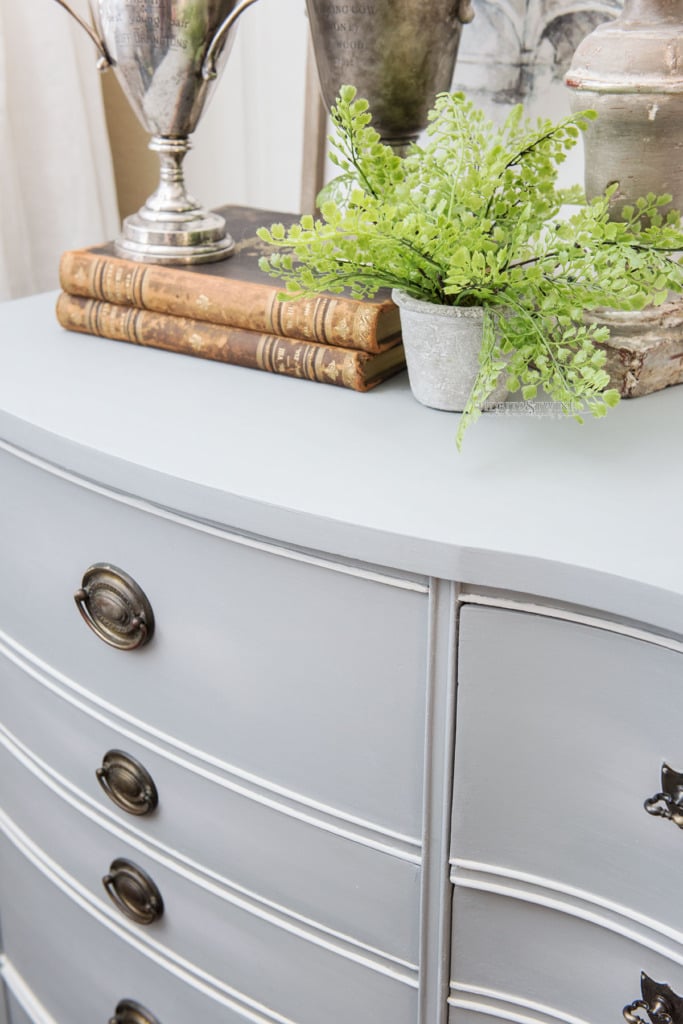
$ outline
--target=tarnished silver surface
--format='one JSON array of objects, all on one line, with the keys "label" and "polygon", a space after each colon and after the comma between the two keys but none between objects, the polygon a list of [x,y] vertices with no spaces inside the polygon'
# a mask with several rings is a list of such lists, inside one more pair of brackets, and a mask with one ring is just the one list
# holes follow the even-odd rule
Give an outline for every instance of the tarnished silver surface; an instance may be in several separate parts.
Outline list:
[{"label": "tarnished silver surface", "polygon": [[212,88],[227,59],[234,37],[233,29],[240,14],[256,0],[96,0],[92,5],[93,27],[89,26],[62,0],[58,0],[92,37],[100,52],[99,68],[112,67],[128,100],[145,129],[152,135],[150,145],[160,156],[160,184],[138,213],[125,219],[122,236],[116,241],[117,252],[137,260],[164,263],[194,263],[215,261],[230,255],[234,245],[222,217],[204,210],[186,191],[182,163]]},{"label": "tarnished silver surface", "polygon": [[[395,289],[391,296],[400,309],[401,324],[409,381],[412,393],[419,402],[431,408],[460,412],[465,409],[472,387],[479,371],[479,355],[482,344],[484,311],[482,307],[459,307],[438,305],[413,298]],[[499,384],[485,402],[490,405],[503,401],[508,393],[504,385],[506,375],[502,374]]]},{"label": "tarnished silver surface", "polygon": [[438,92],[450,90],[463,24],[473,19],[471,0],[312,0],[306,0],[312,39],[323,98],[329,108],[333,103],[342,84],[351,84],[369,101],[375,127],[385,142],[400,150],[416,138],[427,122],[427,114]]}]

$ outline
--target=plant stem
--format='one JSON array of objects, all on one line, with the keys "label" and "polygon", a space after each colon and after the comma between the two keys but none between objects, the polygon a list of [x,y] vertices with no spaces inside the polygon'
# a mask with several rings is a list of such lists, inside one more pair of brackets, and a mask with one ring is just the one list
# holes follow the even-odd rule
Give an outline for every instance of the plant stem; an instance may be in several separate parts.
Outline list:
[{"label": "plant stem", "polygon": [[508,271],[541,262],[547,259],[556,259],[559,254],[555,252],[549,252],[551,253],[546,253],[513,263],[507,264],[504,271]]}]

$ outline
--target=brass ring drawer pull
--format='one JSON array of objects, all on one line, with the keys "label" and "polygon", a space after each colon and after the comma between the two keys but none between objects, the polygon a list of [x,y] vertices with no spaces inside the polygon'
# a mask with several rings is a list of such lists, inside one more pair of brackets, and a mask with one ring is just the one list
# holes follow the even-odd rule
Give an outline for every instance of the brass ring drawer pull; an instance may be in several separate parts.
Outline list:
[{"label": "brass ring drawer pull", "polygon": [[120,1001],[117,1005],[114,1017],[110,1019],[109,1024],[159,1024],[157,1018],[149,1011],[134,1000],[125,999]]},{"label": "brass ring drawer pull", "polygon": [[127,859],[117,858],[110,865],[109,873],[103,877],[102,882],[113,903],[127,917],[139,924],[149,925],[159,919],[163,913],[163,900],[155,883],[145,871]]},{"label": "brass ring drawer pull", "polygon": [[674,822],[679,828],[683,828],[683,774],[674,771],[666,762],[661,769],[661,791],[644,801],[644,808],[650,815],[663,817]]},{"label": "brass ring drawer pull", "polygon": [[151,606],[145,594],[138,584],[123,570],[104,563],[95,563],[84,572],[80,589],[73,595],[82,618],[98,637],[109,645],[121,650],[131,650],[141,647],[151,639],[154,629],[154,618]]},{"label": "brass ring drawer pull", "polygon": [[104,755],[101,767],[96,769],[96,777],[101,787],[108,797],[120,808],[128,813],[136,815],[145,815],[150,813],[158,806],[158,794],[154,781],[143,765],[130,755],[120,750],[112,749]]},{"label": "brass ring drawer pull", "polygon": [[[667,984],[655,982],[644,973],[641,973],[641,990],[642,998],[624,1007],[623,1012],[624,1019],[630,1024],[683,1024],[683,1000]],[[641,1010],[646,1013],[647,1017],[639,1015]]]}]

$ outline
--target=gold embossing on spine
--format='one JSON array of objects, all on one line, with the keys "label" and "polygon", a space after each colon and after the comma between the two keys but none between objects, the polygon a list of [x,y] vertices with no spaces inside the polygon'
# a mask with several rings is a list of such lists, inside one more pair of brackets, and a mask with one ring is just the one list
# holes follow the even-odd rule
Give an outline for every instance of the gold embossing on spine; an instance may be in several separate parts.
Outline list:
[{"label": "gold embossing on spine", "polygon": [[83,333],[262,370],[278,374],[327,383],[361,391],[368,390],[384,378],[404,368],[405,363],[402,345],[395,346],[375,355],[364,352],[234,327],[227,327],[193,319],[162,314],[142,309],[74,295],[63,292],[57,301],[57,319],[66,328]]},{"label": "gold embossing on spine", "polygon": [[115,256],[111,247],[103,246],[65,251],[60,260],[60,282],[64,291],[79,296],[222,325],[374,353],[390,348],[398,342],[400,329],[398,310],[386,295],[373,300],[357,301],[345,295],[320,294],[300,300],[280,301],[277,297],[285,285],[268,277],[258,269],[258,258],[264,254],[264,245],[254,236],[255,226],[271,219],[272,213],[238,207],[225,208],[226,218],[237,241],[235,255],[222,263],[192,267],[145,264]]}]

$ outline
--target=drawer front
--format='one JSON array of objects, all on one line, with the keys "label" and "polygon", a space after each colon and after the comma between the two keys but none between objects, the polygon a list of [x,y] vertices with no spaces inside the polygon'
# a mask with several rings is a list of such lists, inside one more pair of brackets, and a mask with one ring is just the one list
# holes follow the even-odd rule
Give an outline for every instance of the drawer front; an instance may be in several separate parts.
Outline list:
[{"label": "drawer front", "polygon": [[[51,877],[21,854],[0,832],[0,899],[3,909],[3,944],[8,961],[56,1024],[90,1024],[109,1021],[121,999],[133,999],[157,1016],[158,1024],[245,1024],[272,1024],[270,1014],[260,1015],[222,991],[203,985],[201,979],[163,956],[149,956],[134,947],[96,908],[84,905],[60,876]],[[41,1016],[35,1024],[48,1024]],[[25,1024],[18,1009],[18,1021]]]},{"label": "drawer front", "polygon": [[6,1003],[0,998],[0,1021],[4,1024],[57,1024],[52,1016],[38,999],[27,983],[18,973],[11,962],[5,956],[0,956],[0,982],[4,981],[6,997]]},{"label": "drawer front", "polygon": [[[92,811],[60,799],[40,776],[27,768],[3,746],[0,750],[0,774],[7,789],[6,814],[84,890],[86,898],[124,929],[130,940],[161,951],[170,958],[177,957],[206,972],[215,982],[236,990],[244,1001],[254,1000],[300,1024],[318,1024],[322,986],[327,990],[326,1003],[330,1018],[343,1024],[374,1024],[380,1018],[397,1024],[409,1024],[414,1018],[416,995],[416,973],[349,943],[330,941],[330,936],[303,925],[283,912],[266,912],[262,906],[216,884],[204,875],[184,871],[173,861],[122,832],[118,835],[108,830]],[[103,880],[120,858],[133,863],[150,877],[163,899],[163,914],[151,924],[132,923],[106,894]]]},{"label": "drawer front", "polygon": [[[128,504],[0,452],[0,470],[5,498],[0,506],[3,582],[0,592],[0,627],[19,643],[112,708],[205,755],[309,799],[414,838],[420,836],[427,628],[427,594],[241,543],[216,532]],[[147,594],[156,620],[152,641],[136,651],[119,651],[104,644],[81,621],[73,597],[88,566],[100,562],[114,564],[131,576]]]},{"label": "drawer front", "polygon": [[[607,1024],[623,1022],[622,1009],[641,998],[641,971],[658,983],[666,983],[679,996],[683,995],[683,971],[679,947],[666,956],[647,945],[646,937],[633,931],[627,936],[575,915],[568,900],[565,913],[556,908],[491,893],[457,889],[454,896],[450,1024],[470,1024],[472,1013],[480,1021],[523,1021],[532,1024]],[[662,936],[656,945],[671,946]],[[641,1009],[642,1020],[650,1019]]]},{"label": "drawer front", "polygon": [[3,1023],[7,1020],[9,1024],[43,1024],[43,1020],[38,1022],[31,1018],[23,1007],[14,997],[11,993],[8,993],[7,1004],[8,1019],[3,1016],[4,1008],[0,1007],[0,1019]]},{"label": "drawer front", "polygon": [[[261,900],[287,906],[292,912],[377,949],[413,963],[417,960],[420,868],[400,848],[392,855],[372,847],[367,836],[352,838],[338,834],[332,821],[315,822],[272,799],[264,801],[259,793],[174,754],[130,730],[121,733],[99,710],[80,700],[53,677],[10,661],[8,649],[4,658],[0,653],[0,742],[16,740],[43,763],[56,782],[146,841],[198,864],[239,889],[245,889]],[[117,807],[98,784],[96,772],[109,750],[121,750],[136,760],[150,776],[158,796],[158,806],[149,814],[135,816]]]},{"label": "drawer front", "polygon": [[461,617],[452,858],[463,879],[470,872],[485,874],[491,887],[510,877],[533,876],[539,883],[561,891],[576,889],[586,903],[620,916],[625,926],[644,919],[683,932],[680,901],[671,895],[678,891],[678,875],[683,849],[683,829],[645,812],[644,802],[658,792],[663,761],[683,772],[683,745],[679,712],[683,695],[683,655],[648,642],[589,626],[511,611],[465,607]]}]

